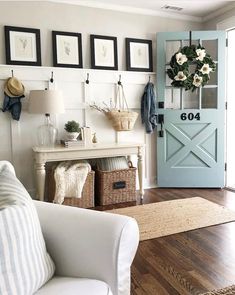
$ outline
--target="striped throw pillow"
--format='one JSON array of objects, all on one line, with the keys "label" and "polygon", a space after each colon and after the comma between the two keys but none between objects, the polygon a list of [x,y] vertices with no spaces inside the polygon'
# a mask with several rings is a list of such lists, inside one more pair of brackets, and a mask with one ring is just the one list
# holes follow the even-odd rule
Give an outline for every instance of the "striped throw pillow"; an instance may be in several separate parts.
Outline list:
[{"label": "striped throw pillow", "polygon": [[31,198],[24,187],[16,177],[12,165],[8,162],[4,161],[0,161],[0,295],[32,295],[53,276],[55,267],[53,262],[47,252],[36,210]]}]

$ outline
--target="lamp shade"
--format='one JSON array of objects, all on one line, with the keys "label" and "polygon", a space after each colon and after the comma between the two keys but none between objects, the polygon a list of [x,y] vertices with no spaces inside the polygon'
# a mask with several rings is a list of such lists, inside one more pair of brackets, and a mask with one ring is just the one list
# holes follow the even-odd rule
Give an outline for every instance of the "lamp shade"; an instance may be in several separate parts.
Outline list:
[{"label": "lamp shade", "polygon": [[52,90],[31,90],[29,96],[29,107],[28,109],[29,113],[42,114],[53,114],[64,113],[64,104],[62,94],[60,91]]}]

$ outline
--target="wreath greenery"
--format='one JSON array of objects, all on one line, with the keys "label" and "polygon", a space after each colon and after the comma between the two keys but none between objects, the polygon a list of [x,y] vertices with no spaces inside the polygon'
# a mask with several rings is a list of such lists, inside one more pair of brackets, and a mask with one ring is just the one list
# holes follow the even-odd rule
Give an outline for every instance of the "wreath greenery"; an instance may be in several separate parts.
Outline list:
[{"label": "wreath greenery", "polygon": [[[185,46],[173,55],[170,61],[170,67],[172,68],[167,69],[167,73],[170,79],[173,80],[171,84],[172,86],[185,88],[185,90],[191,90],[192,92],[196,89],[203,86],[209,82],[210,78],[210,72],[214,72],[216,68],[216,64],[208,53],[206,53],[205,48],[200,45],[196,46],[195,44],[190,46]],[[193,67],[194,71],[190,72]]]}]

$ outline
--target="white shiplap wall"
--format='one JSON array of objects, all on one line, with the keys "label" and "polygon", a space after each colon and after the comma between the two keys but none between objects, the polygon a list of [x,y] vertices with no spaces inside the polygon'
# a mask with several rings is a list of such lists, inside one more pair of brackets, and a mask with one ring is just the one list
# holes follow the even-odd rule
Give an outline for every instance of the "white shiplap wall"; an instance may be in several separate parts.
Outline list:
[{"label": "white shiplap wall", "polygon": [[[88,103],[94,101],[98,104],[104,102],[109,103],[111,97],[114,101],[116,90],[116,85],[120,75],[130,109],[140,112],[140,102],[144,87],[150,77],[152,82],[155,82],[155,73],[108,71],[102,70],[38,67],[12,66],[0,65],[0,87],[1,91],[0,102],[1,107],[4,98],[3,91],[4,82],[11,74],[12,69],[14,72],[14,76],[21,80],[25,87],[25,97],[22,101],[22,110],[21,117],[19,122],[12,120],[10,113],[0,113],[0,136],[1,140],[0,151],[0,160],[8,160],[12,162],[15,167],[17,175],[30,193],[34,197],[35,187],[33,173],[33,161],[32,146],[36,146],[36,130],[39,125],[43,124],[45,116],[41,115],[30,114],[27,112],[29,91],[35,89],[43,89],[46,87],[58,89],[62,91],[65,104],[66,112],[52,117],[52,119],[59,130],[59,138],[63,137],[65,122],[72,119],[78,121],[81,126],[91,126],[92,132],[96,132],[97,136],[99,142],[141,142],[146,144],[145,188],[151,187],[156,185],[156,139],[155,134],[151,135],[146,135],[139,116],[133,131],[125,132],[115,132],[108,121],[103,114],[89,108]],[[49,81],[52,70],[54,75],[54,82],[52,85]],[[89,73],[90,84],[86,84],[87,73]]]}]

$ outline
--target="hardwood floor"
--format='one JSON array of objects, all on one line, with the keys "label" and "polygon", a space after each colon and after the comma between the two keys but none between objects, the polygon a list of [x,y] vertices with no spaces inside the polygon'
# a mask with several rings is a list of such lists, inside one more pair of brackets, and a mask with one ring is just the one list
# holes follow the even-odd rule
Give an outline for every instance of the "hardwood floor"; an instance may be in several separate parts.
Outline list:
[{"label": "hardwood floor", "polygon": [[[140,242],[138,250],[132,266],[132,295],[140,295],[144,294],[153,295],[197,295],[213,289],[222,288],[235,283],[235,222],[223,224],[160,238]],[[227,207],[235,210],[235,193],[227,190],[213,189],[151,189],[146,191],[143,203],[148,203],[199,196]],[[95,208],[102,210],[126,206],[135,205],[135,203],[123,204]],[[138,199],[137,204],[141,203]]]}]

